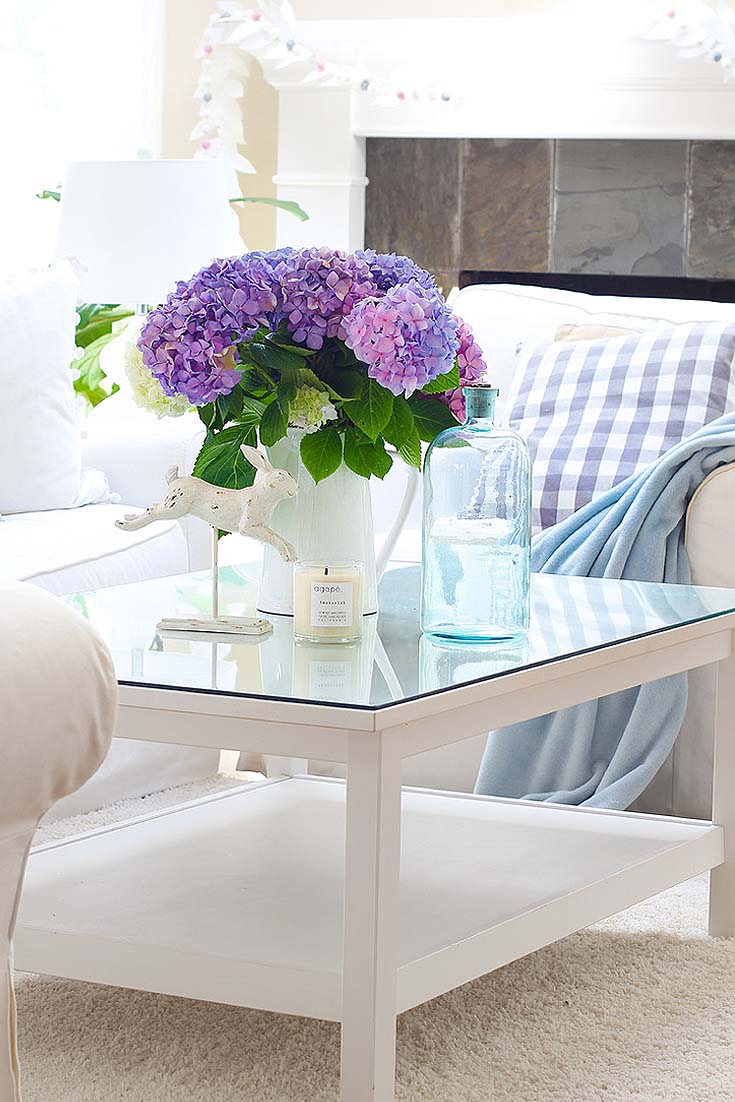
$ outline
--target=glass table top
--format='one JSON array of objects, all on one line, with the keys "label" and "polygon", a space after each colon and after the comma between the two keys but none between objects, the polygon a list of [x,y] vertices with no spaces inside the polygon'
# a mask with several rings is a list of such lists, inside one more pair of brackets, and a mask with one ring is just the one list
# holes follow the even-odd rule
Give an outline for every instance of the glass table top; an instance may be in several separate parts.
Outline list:
[{"label": "glass table top", "polygon": [[[541,575],[533,576],[531,630],[522,642],[485,644],[440,642],[421,635],[418,616],[420,567],[398,564],[388,569],[379,588],[380,613],[365,618],[363,640],[349,645],[295,643],[292,618],[269,615],[275,630],[265,637],[220,637],[219,642],[181,634],[164,636],[156,630],[162,617],[210,615],[211,576],[204,572],[111,588],[67,598],[100,632],[111,650],[120,684],[323,703],[373,709],[512,672],[735,611],[735,590]],[[256,615],[257,568],[250,565],[220,569],[220,610],[223,615]]]}]

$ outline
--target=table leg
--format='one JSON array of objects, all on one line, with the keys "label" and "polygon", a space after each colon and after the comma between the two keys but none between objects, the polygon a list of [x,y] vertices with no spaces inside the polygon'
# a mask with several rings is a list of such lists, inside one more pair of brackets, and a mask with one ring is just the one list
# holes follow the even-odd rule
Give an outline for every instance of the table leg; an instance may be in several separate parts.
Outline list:
[{"label": "table leg", "polygon": [[735,654],[718,662],[717,671],[712,819],[724,828],[725,862],[710,872],[709,932],[712,937],[735,937]]},{"label": "table leg", "polygon": [[349,734],[347,792],[342,1018],[341,1102],[392,1102],[394,1095],[396,1006],[398,947],[401,811],[400,760],[395,743],[378,732],[355,732]]}]

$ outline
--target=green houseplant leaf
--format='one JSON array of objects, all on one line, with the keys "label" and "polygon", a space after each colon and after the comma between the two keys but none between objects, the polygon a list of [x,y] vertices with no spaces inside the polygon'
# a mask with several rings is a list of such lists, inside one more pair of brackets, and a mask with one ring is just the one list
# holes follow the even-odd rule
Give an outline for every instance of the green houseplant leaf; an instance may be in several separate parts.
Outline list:
[{"label": "green houseplant leaf", "polygon": [[267,447],[271,446],[286,435],[288,420],[288,404],[277,400],[273,401],[266,407],[261,419],[259,428],[260,442]]},{"label": "green houseplant leaf", "polygon": [[343,449],[342,438],[335,424],[329,424],[313,433],[306,434],[301,441],[300,454],[305,467],[316,483],[322,481],[337,470],[342,461]]},{"label": "green houseplant leaf", "polygon": [[270,343],[260,342],[253,342],[247,347],[254,362],[267,370],[273,370],[281,372],[303,368],[303,358],[299,355]]},{"label": "green houseplant leaf", "polygon": [[[281,209],[293,215],[301,221],[309,221],[309,216],[297,202],[278,199],[274,197],[263,197],[241,196],[230,198],[229,203],[253,203],[266,205]],[[61,198],[61,190],[60,186],[56,189],[44,189],[35,195],[41,199],[52,199],[59,202]]]},{"label": "green houseplant leaf", "polygon": [[458,363],[455,358],[455,364],[450,371],[437,377],[431,381],[422,388],[422,393],[427,394],[440,393],[455,389],[459,387],[461,383]]},{"label": "green houseplant leaf", "polygon": [[75,339],[77,347],[84,351],[80,359],[73,361],[72,366],[79,373],[74,382],[75,393],[85,397],[91,405],[95,406],[120,388],[114,383],[108,391],[103,384],[106,379],[106,375],[100,364],[100,355],[105,346],[120,335],[133,311],[126,307],[112,305],[84,304],[77,309],[79,318],[76,329]]},{"label": "green houseplant leaf", "polygon": [[415,393],[408,401],[420,438],[429,443],[444,429],[457,426],[457,421],[448,407],[435,398],[424,398]]},{"label": "green houseplant leaf", "polygon": [[288,333],[277,332],[279,333],[266,333],[264,337],[264,342],[269,343],[290,352],[298,355],[304,358],[309,358],[316,355],[316,351],[308,348],[291,343],[292,339]]},{"label": "green houseplant leaf", "polygon": [[385,449],[384,441],[380,437],[375,441],[370,440],[361,430],[353,426],[349,426],[345,432],[344,449],[344,459],[347,466],[357,475],[368,478],[374,475],[383,479],[392,466],[392,458]]},{"label": "green houseplant leaf", "polygon": [[242,412],[245,395],[240,387],[236,387],[229,394],[218,398],[213,402],[199,407],[199,417],[208,429],[215,431],[221,430],[229,423],[235,420],[239,420]]},{"label": "green houseplant leaf", "polygon": [[394,403],[393,395],[376,381],[368,378],[364,382],[361,392],[355,399],[350,401],[348,413],[351,419],[371,440],[375,441],[387,425],[392,415]]},{"label": "green houseplant leaf", "polygon": [[85,396],[93,407],[120,389],[115,383],[108,392],[102,385],[106,375],[100,364],[100,356],[104,347],[119,335],[115,332],[108,332],[103,334],[87,345],[81,358],[74,361],[72,365],[79,373],[74,382],[75,393]]},{"label": "green houseplant leaf", "polygon": [[243,396],[242,408],[237,418],[237,423],[245,427],[257,427],[262,417],[266,407],[266,403],[257,399]]},{"label": "green houseplant leaf", "polygon": [[305,221],[309,220],[309,216],[298,203],[294,201],[282,200],[272,197],[258,197],[247,196],[243,197],[236,197],[229,200],[230,204],[239,203],[256,203],[274,207],[285,211],[293,215],[301,221]]},{"label": "green houseplant leaf", "polygon": [[255,429],[248,425],[233,425],[216,434],[208,434],[196,460],[192,474],[212,484],[227,488],[242,488],[252,485],[255,477],[255,469],[245,458],[240,449],[241,444],[258,445]]},{"label": "green houseplant leaf", "polygon": [[382,431],[384,438],[398,448],[416,431],[413,413],[406,399],[402,396],[396,396],[394,400],[392,413],[390,419]]},{"label": "green houseplant leaf", "polygon": [[421,442],[418,430],[414,425],[410,433],[402,442],[398,447],[399,454],[406,464],[421,470]]},{"label": "green houseplant leaf", "polygon": [[78,347],[85,348],[101,336],[114,331],[116,334],[122,332],[124,326],[118,324],[133,316],[134,311],[128,307],[116,305],[84,304],[78,308],[79,321],[76,327],[75,342]]}]

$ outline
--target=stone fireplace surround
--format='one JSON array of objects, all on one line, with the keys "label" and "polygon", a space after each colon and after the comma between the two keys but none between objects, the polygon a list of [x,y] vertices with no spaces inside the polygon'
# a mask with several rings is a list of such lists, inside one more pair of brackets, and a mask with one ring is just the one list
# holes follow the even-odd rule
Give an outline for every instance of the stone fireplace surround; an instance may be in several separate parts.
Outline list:
[{"label": "stone fireplace surround", "polygon": [[[659,282],[664,294],[674,294],[689,281],[735,280],[735,141],[699,140],[503,140],[479,138],[440,138],[368,137],[365,244],[378,250],[405,252],[434,272],[444,289],[485,278],[512,278],[514,272],[530,283],[535,273],[649,277],[630,281],[653,289]],[[731,298],[730,287],[702,288],[690,297]],[[554,285],[580,287],[584,280],[561,281]]]}]

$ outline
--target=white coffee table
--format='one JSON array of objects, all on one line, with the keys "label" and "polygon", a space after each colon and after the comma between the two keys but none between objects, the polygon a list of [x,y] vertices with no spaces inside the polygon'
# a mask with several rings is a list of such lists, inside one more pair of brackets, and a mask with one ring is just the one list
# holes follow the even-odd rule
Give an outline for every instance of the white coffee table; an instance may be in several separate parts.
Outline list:
[{"label": "white coffee table", "polygon": [[[118,736],[345,763],[348,781],[299,776],[251,785],[33,850],[16,935],[16,964],[25,970],[342,1022],[342,1097],[345,1102],[388,1102],[394,1095],[395,1015],[708,869],[711,873],[710,931],[717,936],[735,935],[735,719],[735,591],[536,577],[534,617],[528,648],[441,648],[419,638],[416,616],[417,571],[403,568],[385,576],[377,641],[374,618],[357,648],[294,648],[288,619],[280,620],[273,637],[258,644],[159,639],[154,626],[161,616],[199,608],[207,587],[202,575],[87,594],[77,602],[112,644],[121,684]],[[400,788],[403,757],[711,662],[719,665],[713,823]],[[254,600],[253,580],[229,569],[223,578],[224,602],[232,612],[247,612]]]}]

